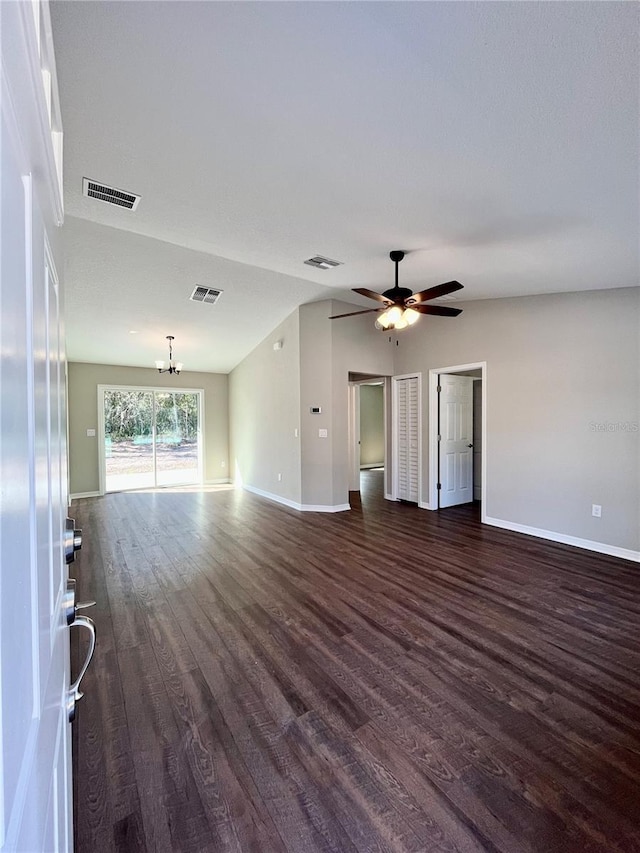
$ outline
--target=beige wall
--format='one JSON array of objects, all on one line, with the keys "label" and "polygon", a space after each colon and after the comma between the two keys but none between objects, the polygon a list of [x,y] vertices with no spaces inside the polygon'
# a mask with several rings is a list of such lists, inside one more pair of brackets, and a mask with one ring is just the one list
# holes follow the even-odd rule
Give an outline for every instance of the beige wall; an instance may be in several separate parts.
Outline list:
[{"label": "beige wall", "polygon": [[[395,373],[420,370],[423,382],[423,488],[427,485],[428,369],[487,361],[486,512],[490,517],[636,551],[640,549],[639,350],[639,289],[622,289],[461,303],[465,313],[455,319],[426,318],[403,334],[395,358]],[[602,505],[602,518],[592,518],[591,504]]]},{"label": "beige wall", "polygon": [[[301,502],[300,461],[300,438],[294,435],[300,420],[300,358],[298,309],[292,314],[263,341],[229,374],[231,450],[232,475],[235,481],[296,503]],[[282,348],[274,351],[273,344],[282,341]]]},{"label": "beige wall", "polygon": [[[245,485],[282,499],[306,506],[336,507],[348,504],[348,417],[347,408],[349,371],[380,375],[392,375],[393,351],[386,338],[376,332],[370,317],[343,321],[329,321],[329,316],[345,307],[344,303],[329,300],[301,306],[230,374],[230,401],[233,468],[237,461],[239,475]],[[273,351],[273,341],[283,339],[283,350]],[[310,407],[321,407],[321,414],[311,414]],[[319,429],[327,429],[327,438],[319,437]],[[299,428],[299,438],[294,437],[294,429]],[[277,479],[277,473],[283,473],[282,482]]]},{"label": "beige wall", "polygon": [[384,463],[385,449],[384,418],[384,390],[382,385],[363,385],[359,387],[360,399],[360,466],[382,465]]},{"label": "beige wall", "polygon": [[[332,350],[331,323],[328,319],[331,313],[331,302],[324,301],[301,306],[299,310],[300,320],[300,386],[301,470],[302,503],[314,506],[330,506],[334,504],[332,494],[334,437],[332,427],[333,400],[332,395]],[[318,429],[327,429],[328,437],[324,439],[319,438]],[[320,407],[322,411],[317,415],[310,413],[310,407]]]},{"label": "beige wall", "polygon": [[[337,507],[348,505],[349,478],[348,473],[348,392],[350,372],[380,376],[391,375],[393,371],[393,348],[386,337],[375,330],[371,315],[331,321],[328,316],[353,308],[349,304],[332,300],[303,305],[300,309],[302,469],[302,492],[304,504]],[[309,408],[313,405],[321,405],[322,416],[310,415]],[[318,428],[328,429],[328,438],[322,440],[318,435]]]},{"label": "beige wall", "polygon": [[[333,485],[334,503],[348,502],[349,479],[348,474],[348,387],[349,373],[363,373],[376,376],[391,376],[394,372],[395,341],[374,327],[375,315],[368,314],[335,321],[331,323],[333,350],[333,420],[334,442],[333,465]],[[332,313],[339,313],[349,310],[349,304],[332,301]]]},{"label": "beige wall", "polygon": [[[99,438],[97,386],[103,384],[169,388],[183,388],[202,389],[204,393],[204,443],[205,482],[229,478],[228,432],[229,428],[227,375],[192,372],[181,372],[179,376],[160,374],[154,369],[138,368],[71,362],[68,366],[70,494],[81,494],[99,491],[99,465],[98,444]],[[86,429],[96,429],[96,437],[87,437]]]},{"label": "beige wall", "polygon": [[[298,504],[330,507],[342,506],[348,502],[348,372],[385,376],[421,371],[423,382],[423,494],[428,484],[428,369],[487,361],[486,514],[495,519],[636,551],[640,550],[639,311],[638,288],[461,303],[465,313],[455,319],[425,317],[417,326],[398,335],[398,345],[374,329],[370,315],[331,322],[327,319],[346,305],[330,300],[301,306],[230,374],[232,453],[231,472],[227,460],[227,377],[207,374],[181,374],[178,387],[205,387],[207,480],[232,475],[236,461],[244,483]],[[151,370],[71,363],[69,369],[71,476],[72,493],[98,489],[97,440],[86,438],[86,427],[97,427],[97,384],[178,385],[177,381]],[[591,504],[602,504],[602,519],[592,518]],[[310,406],[321,406],[322,415],[310,415]],[[274,352],[272,342],[282,339],[284,348]],[[318,437],[320,427],[328,430],[328,438]]]}]

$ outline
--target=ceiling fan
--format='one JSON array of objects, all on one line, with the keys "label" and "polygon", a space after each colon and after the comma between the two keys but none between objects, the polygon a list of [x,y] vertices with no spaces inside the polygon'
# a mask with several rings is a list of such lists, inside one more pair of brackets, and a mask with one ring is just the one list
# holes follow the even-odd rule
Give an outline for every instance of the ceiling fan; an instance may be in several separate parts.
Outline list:
[{"label": "ceiling fan", "polygon": [[399,250],[390,251],[390,259],[395,265],[395,285],[381,294],[365,288],[353,288],[354,292],[383,303],[382,307],[361,310],[333,316],[328,319],[335,319],[367,313],[382,312],[376,320],[376,327],[382,329],[403,329],[415,323],[421,314],[455,317],[462,313],[462,309],[451,308],[446,306],[424,304],[430,300],[462,289],[463,285],[456,281],[444,283],[414,294],[410,289],[398,287],[398,266],[406,254]]}]

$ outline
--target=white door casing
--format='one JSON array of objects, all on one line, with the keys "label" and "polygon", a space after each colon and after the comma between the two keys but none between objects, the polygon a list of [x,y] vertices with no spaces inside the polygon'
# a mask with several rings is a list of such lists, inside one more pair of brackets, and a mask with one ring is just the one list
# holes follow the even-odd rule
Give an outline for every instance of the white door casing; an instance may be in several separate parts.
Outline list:
[{"label": "white door casing", "polygon": [[420,503],[421,483],[421,406],[420,373],[392,377],[393,397],[393,499]]},{"label": "white door casing", "polygon": [[0,3],[2,82],[0,144],[0,347],[3,355],[0,361],[0,561],[0,851],[71,851],[71,733],[67,718],[67,694],[69,683],[69,632],[62,606],[67,580],[63,535],[67,504],[65,371],[59,285],[51,242],[61,221],[61,137],[48,7],[39,3]]}]

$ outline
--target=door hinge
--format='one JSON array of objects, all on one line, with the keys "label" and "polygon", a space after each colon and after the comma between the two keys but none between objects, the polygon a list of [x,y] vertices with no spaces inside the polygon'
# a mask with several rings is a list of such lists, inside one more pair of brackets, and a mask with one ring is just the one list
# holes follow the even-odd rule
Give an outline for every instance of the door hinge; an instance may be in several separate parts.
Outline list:
[{"label": "door hinge", "polygon": [[441,483],[437,483],[437,487],[436,485],[437,490],[441,490]]},{"label": "door hinge", "polygon": [[442,387],[439,385],[437,385],[436,390],[439,394],[442,391]]},{"label": "door hinge", "polygon": [[437,435],[437,441],[440,442],[441,440],[441,435]]}]

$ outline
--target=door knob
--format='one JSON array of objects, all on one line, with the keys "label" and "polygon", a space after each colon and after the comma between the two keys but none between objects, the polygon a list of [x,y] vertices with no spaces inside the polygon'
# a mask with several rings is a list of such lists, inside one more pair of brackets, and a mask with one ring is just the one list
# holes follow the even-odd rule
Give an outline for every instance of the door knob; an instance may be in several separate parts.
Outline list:
[{"label": "door knob", "polygon": [[473,447],[473,443],[472,445],[471,443],[467,445],[468,448],[472,448]]}]

